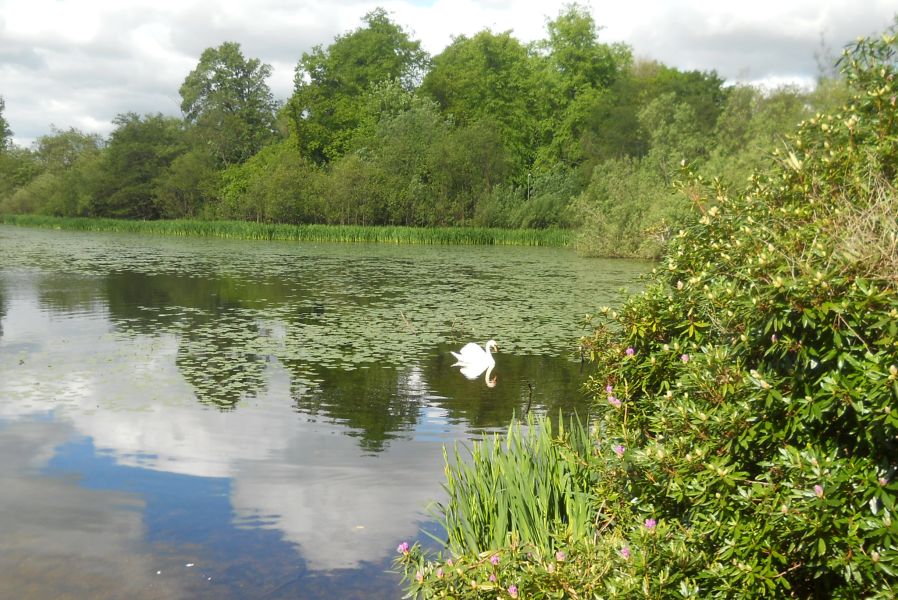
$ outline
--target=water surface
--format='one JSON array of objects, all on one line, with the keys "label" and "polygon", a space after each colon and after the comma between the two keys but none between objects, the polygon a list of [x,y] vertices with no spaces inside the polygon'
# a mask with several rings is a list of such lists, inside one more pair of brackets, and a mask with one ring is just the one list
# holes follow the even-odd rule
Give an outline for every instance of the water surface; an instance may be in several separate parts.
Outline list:
[{"label": "water surface", "polygon": [[[442,499],[442,447],[502,430],[514,413],[586,411],[576,344],[583,315],[618,300],[621,287],[634,287],[645,263],[580,259],[569,251],[554,249],[267,243],[49,231],[0,226],[0,511],[0,569],[4,588],[16,598],[395,598],[397,577],[387,571],[398,542],[424,538],[420,530],[435,528],[424,509],[429,501]],[[467,342],[499,341],[495,388],[461,377],[448,351]]]}]

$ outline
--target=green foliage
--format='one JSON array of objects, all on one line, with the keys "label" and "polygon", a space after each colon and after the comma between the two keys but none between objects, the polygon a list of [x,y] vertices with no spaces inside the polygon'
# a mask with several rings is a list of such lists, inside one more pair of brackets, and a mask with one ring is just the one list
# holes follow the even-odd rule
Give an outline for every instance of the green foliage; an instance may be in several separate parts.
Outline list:
[{"label": "green foliage", "polygon": [[[896,150],[890,115],[895,86],[890,69],[877,65],[875,76],[839,114],[806,120],[770,173],[756,177],[746,195],[732,199],[725,189],[696,180],[689,190],[703,214],[700,223],[683,231],[671,244],[665,269],[657,274],[646,291],[598,327],[592,343],[599,372],[594,383],[596,395],[608,384],[622,408],[604,403],[602,423],[609,435],[634,448],[626,482],[621,481],[621,491],[639,500],[639,511],[682,530],[669,541],[689,544],[698,560],[680,573],[712,596],[745,595],[764,589],[771,595],[891,596],[896,560],[896,527],[890,520],[894,509],[898,416],[895,412],[898,297],[894,272],[881,261],[894,251],[885,246],[874,258],[845,250],[855,222],[872,207],[891,216],[872,229],[876,239],[889,240],[898,230],[894,181]],[[869,56],[864,42],[854,49],[852,58]],[[858,63],[852,61],[846,74],[853,80]]]},{"label": "green foliage", "polygon": [[[826,82],[811,94],[795,88],[783,88],[767,92],[751,87],[736,87],[728,90],[726,102],[711,133],[686,95],[669,92],[651,99],[634,115],[635,121],[628,126],[645,133],[639,145],[622,146],[621,150],[631,149],[639,157],[609,159],[599,163],[592,169],[592,180],[574,204],[574,211],[582,225],[578,237],[577,250],[587,255],[658,258],[671,232],[678,229],[688,211],[672,186],[684,161],[700,173],[713,174],[736,189],[744,188],[753,170],[770,160],[771,149],[783,146],[786,132],[818,110],[839,108],[836,102],[844,99],[844,85],[837,82]],[[613,111],[606,114],[623,118]]]},{"label": "green foliage", "polygon": [[158,219],[161,212],[156,202],[157,180],[185,148],[184,138],[180,120],[158,114],[141,117],[133,113],[116,116],[113,122],[116,126],[103,153],[99,189],[95,191],[91,209],[91,213],[120,218]]},{"label": "green foliage", "polygon": [[228,42],[206,49],[180,88],[184,123],[152,116],[121,115],[109,142],[71,130],[42,137],[33,152],[3,144],[0,153],[0,212],[147,218],[243,219],[271,223],[532,228],[578,228],[578,250],[587,254],[656,258],[670,232],[679,228],[684,211],[675,201],[671,185],[684,159],[697,171],[743,188],[752,169],[769,159],[769,148],[783,142],[781,133],[815,112],[839,106],[848,93],[844,81],[822,80],[814,92],[791,89],[768,91],[747,87],[725,88],[716,72],[683,71],[648,60],[634,61],[629,46],[602,43],[590,8],[572,3],[547,22],[545,39],[524,45],[509,32],[459,36],[432,62],[416,40],[380,7],[364,16],[362,26],[302,56],[297,65],[293,97],[279,110],[265,81],[272,68],[242,55],[239,44]]},{"label": "green foliage", "polygon": [[213,208],[217,218],[231,220],[249,220],[259,222],[301,223],[318,221],[321,213],[318,190],[320,177],[318,169],[301,158],[293,140],[289,139],[265,148],[243,164],[229,167],[221,174],[222,184],[219,203]]},{"label": "green foliage", "polygon": [[515,228],[572,228],[574,216],[571,207],[571,199],[577,195],[582,186],[578,173],[557,166],[551,170],[529,174],[525,184],[517,187],[495,186],[490,197],[477,203],[474,221],[477,225],[485,226]]},{"label": "green foliage", "polygon": [[499,436],[473,444],[467,461],[455,447],[454,456],[445,455],[448,501],[437,506],[438,518],[448,534],[444,543],[449,555],[434,559],[424,554],[418,546],[407,549],[401,547],[395,566],[402,570],[409,585],[409,596],[436,597],[445,594],[473,597],[495,597],[496,592],[512,586],[523,587],[533,571],[542,576],[549,574],[554,580],[553,591],[562,592],[568,588],[570,572],[578,573],[576,580],[595,570],[582,562],[566,562],[567,552],[590,543],[594,530],[593,516],[600,502],[594,493],[599,460],[604,460],[595,450],[588,428],[578,420],[571,419],[566,429],[561,420],[553,433],[551,419],[528,416],[526,427],[516,421],[512,423],[503,443]]},{"label": "green foliage", "polygon": [[54,129],[52,134],[39,137],[36,143],[36,151],[38,162],[44,170],[56,173],[60,173],[68,168],[74,166],[77,161],[85,157],[98,155],[103,146],[103,140],[96,134],[87,134],[73,128],[63,131]]},{"label": "green foliage", "polygon": [[215,158],[202,149],[194,148],[175,158],[167,169],[155,179],[155,204],[160,213],[160,217],[168,219],[193,218],[213,211],[212,207],[217,199],[220,182],[220,172],[216,169]]},{"label": "green foliage", "polygon": [[0,214],[0,223],[23,226],[84,231],[104,231],[140,233],[144,234],[255,240],[411,244],[543,246],[562,247],[570,244],[570,233],[564,230],[504,229],[464,227],[435,227],[427,228],[392,226],[336,226],[315,224],[297,225],[235,221],[183,220],[147,221],[95,218],[63,218],[33,215]]},{"label": "green foliage", "polygon": [[591,507],[596,500],[591,494],[594,451],[587,427],[572,419],[566,431],[562,422],[554,435],[550,419],[529,417],[526,430],[512,422],[503,445],[498,435],[487,441],[474,443],[470,451],[470,461],[465,461],[456,446],[452,461],[446,455],[446,466],[448,502],[437,506],[439,518],[447,533],[446,547],[453,555],[474,554],[500,548],[513,540],[534,548],[543,556],[553,553],[558,543],[581,541],[591,536]]},{"label": "green foliage", "polygon": [[582,89],[596,88],[603,89],[612,85],[620,76],[623,70],[629,63],[629,51],[626,47],[605,45],[598,42],[597,27],[587,7],[575,4],[566,6],[557,18],[548,22],[547,27],[548,38],[543,45],[547,52],[549,64],[560,80],[563,98],[573,99]]},{"label": "green foliage", "polygon": [[271,75],[271,67],[255,59],[245,59],[238,43],[226,42],[217,47],[204,50],[196,68],[188,74],[180,88],[181,106],[186,122],[190,124],[197,143],[210,151],[220,165],[238,164],[245,161],[274,139],[276,131],[274,113],[276,104],[265,80]]},{"label": "green foliage", "polygon": [[[898,487],[898,248],[898,124],[895,119],[897,34],[892,29],[879,39],[858,41],[841,63],[855,95],[836,113],[804,120],[768,169],[754,176],[747,190],[731,193],[719,182],[688,174],[682,189],[699,214],[670,241],[662,266],[649,277],[644,291],[615,311],[606,309],[593,321],[594,333],[583,343],[596,369],[588,387],[596,398],[594,495],[603,502],[594,515],[596,542],[570,550],[578,564],[601,565],[601,571],[562,572],[569,589],[588,597],[770,597],[893,598],[898,570],[898,523],[894,520]],[[451,581],[456,597],[484,597],[482,557],[466,551],[456,572],[426,561],[416,549],[400,558],[413,594],[429,598]],[[515,581],[517,593],[541,597],[558,594],[558,572],[527,559],[513,542],[496,551],[514,564],[499,573],[502,588]]]},{"label": "green foliage", "polygon": [[597,96],[591,108],[583,107],[583,120],[585,124],[581,141],[584,160],[592,166],[608,159],[624,156],[642,156],[649,151],[655,131],[643,115],[651,103],[663,98],[661,105],[689,111],[693,135],[704,138],[713,132],[718,118],[726,105],[728,94],[723,85],[723,80],[714,72],[682,71],[651,61],[640,61],[630,66],[611,86],[608,94]]},{"label": "green foliage", "polygon": [[100,160],[102,156],[102,141],[99,136],[70,129],[65,131],[54,130],[54,134],[40,137],[36,143],[36,151],[30,152],[15,148],[4,154],[2,165],[11,169],[4,177],[7,195],[0,205],[3,212],[44,214],[62,216],[91,215],[91,203],[98,185]]},{"label": "green foliage", "polygon": [[507,159],[496,128],[481,122],[455,128],[438,112],[433,102],[423,98],[412,98],[406,110],[386,110],[372,131],[359,134],[354,141],[356,151],[331,163],[322,186],[322,220],[327,223],[368,225],[389,224],[420,226],[441,226],[472,223],[478,205],[489,197],[491,190],[508,176]]},{"label": "green foliage", "polygon": [[489,123],[498,129],[504,147],[518,175],[533,161],[538,128],[538,117],[534,108],[538,93],[536,87],[536,60],[523,45],[508,32],[498,34],[485,30],[471,37],[459,36],[433,59],[433,66],[422,81],[421,92],[436,100],[442,110],[461,125],[480,123]]},{"label": "green foliage", "polygon": [[336,159],[344,155],[348,150],[356,128],[364,123],[367,97],[380,83],[396,81],[403,89],[410,90],[418,82],[427,63],[427,56],[417,40],[412,40],[407,32],[391,21],[383,9],[378,8],[363,17],[365,26],[338,37],[327,49],[317,46],[309,53],[304,53],[296,68],[295,91],[286,108],[294,127],[304,156],[321,163]]},{"label": "green foliage", "polygon": [[11,138],[13,133],[9,126],[7,119],[2,115],[5,110],[5,99],[0,95],[0,154],[5,153],[11,146]]},{"label": "green foliage", "polygon": [[597,26],[587,7],[573,4],[567,6],[557,18],[547,23],[548,39],[535,43],[538,53],[536,83],[536,108],[539,118],[539,142],[534,163],[538,169],[553,168],[559,163],[568,168],[580,165],[585,160],[580,139],[589,129],[589,119],[595,104],[602,102],[607,93],[628,71],[633,59],[629,47],[620,44],[610,45],[599,43]]},{"label": "green foliage", "polygon": [[0,151],[0,212],[29,212],[19,207],[14,207],[10,202],[11,197],[15,194],[17,190],[23,187],[42,171],[35,152],[15,146],[10,146],[6,151]]},{"label": "green foliage", "polygon": [[592,180],[586,190],[577,198],[574,209],[580,217],[582,223],[577,239],[577,251],[588,256],[638,256],[648,258],[659,258],[674,227],[689,213],[674,189],[665,180],[660,170],[647,159],[622,158],[605,162],[594,170]]}]

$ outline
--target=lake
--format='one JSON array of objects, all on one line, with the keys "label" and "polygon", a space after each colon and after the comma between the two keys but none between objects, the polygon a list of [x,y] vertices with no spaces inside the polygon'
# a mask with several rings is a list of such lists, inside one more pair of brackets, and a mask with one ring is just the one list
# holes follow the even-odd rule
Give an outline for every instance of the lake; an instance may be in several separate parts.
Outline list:
[{"label": "lake", "polygon": [[[428,540],[423,530],[440,534],[426,506],[443,498],[443,448],[500,431],[526,410],[554,415],[588,411],[577,347],[584,314],[620,302],[620,288],[634,288],[648,263],[578,258],[569,249],[270,243],[37,230],[0,225],[0,581],[6,595],[19,598],[397,598],[402,594],[390,565],[400,541]],[[494,384],[462,377],[449,352],[472,340],[482,344],[490,338],[498,341]]]}]

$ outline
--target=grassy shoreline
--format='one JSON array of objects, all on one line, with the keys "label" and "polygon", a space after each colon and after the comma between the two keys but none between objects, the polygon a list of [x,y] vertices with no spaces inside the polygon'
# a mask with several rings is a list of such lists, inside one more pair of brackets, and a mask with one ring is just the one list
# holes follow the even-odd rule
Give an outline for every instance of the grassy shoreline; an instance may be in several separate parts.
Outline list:
[{"label": "grassy shoreline", "polygon": [[30,227],[79,231],[112,232],[123,232],[184,237],[208,237],[228,239],[283,241],[458,245],[498,245],[564,247],[570,246],[574,236],[572,231],[554,229],[548,230],[525,229],[515,230],[491,228],[456,227],[422,228],[399,226],[368,226],[308,224],[298,225],[229,221],[178,220],[143,221],[101,218],[71,217],[54,217],[38,215],[0,215],[0,224]]}]

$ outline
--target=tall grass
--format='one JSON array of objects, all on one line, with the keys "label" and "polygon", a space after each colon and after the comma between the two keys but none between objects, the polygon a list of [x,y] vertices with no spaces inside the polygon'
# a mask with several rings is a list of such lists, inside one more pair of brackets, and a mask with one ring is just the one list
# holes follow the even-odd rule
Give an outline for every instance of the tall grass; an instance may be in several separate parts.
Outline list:
[{"label": "tall grass", "polygon": [[554,551],[559,543],[582,541],[593,535],[594,498],[590,491],[595,486],[590,466],[596,455],[587,427],[572,418],[567,429],[559,418],[558,432],[553,434],[551,420],[545,417],[535,419],[530,415],[525,428],[513,421],[503,444],[498,435],[489,440],[474,443],[468,458],[462,457],[456,445],[452,462],[444,449],[447,481],[444,486],[449,496],[447,503],[437,505],[437,515],[447,532],[446,546],[456,555],[475,554],[504,547],[512,540],[531,545],[545,555]]},{"label": "tall grass", "polygon": [[0,223],[23,226],[82,231],[110,231],[186,237],[210,237],[230,239],[288,241],[389,243],[396,244],[492,245],[564,247],[568,245],[572,237],[569,231],[554,229],[544,230],[455,227],[425,228],[386,226],[319,225],[315,224],[301,225],[273,224],[239,221],[172,220],[142,221],[98,218],[76,218],[33,215],[0,215]]}]

